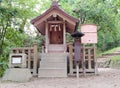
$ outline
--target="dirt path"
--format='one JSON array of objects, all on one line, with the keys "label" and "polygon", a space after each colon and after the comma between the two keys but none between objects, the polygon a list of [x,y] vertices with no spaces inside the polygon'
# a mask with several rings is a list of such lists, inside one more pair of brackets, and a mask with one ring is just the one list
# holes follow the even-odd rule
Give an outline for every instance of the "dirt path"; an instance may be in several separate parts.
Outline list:
[{"label": "dirt path", "polygon": [[81,77],[78,79],[74,77],[62,78],[38,78],[34,79],[29,82],[24,83],[8,82],[1,82],[0,84],[0,88],[120,88],[120,69],[115,69],[105,68],[101,68],[103,69],[99,69],[99,75],[97,76],[93,76]]}]

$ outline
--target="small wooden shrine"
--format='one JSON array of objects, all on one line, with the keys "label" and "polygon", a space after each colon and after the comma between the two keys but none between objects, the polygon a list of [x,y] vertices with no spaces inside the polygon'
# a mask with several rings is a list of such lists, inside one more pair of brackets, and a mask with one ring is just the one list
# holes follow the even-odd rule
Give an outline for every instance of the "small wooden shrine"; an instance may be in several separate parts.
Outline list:
[{"label": "small wooden shrine", "polygon": [[37,29],[41,34],[45,36],[45,47],[43,51],[44,51],[41,55],[40,67],[38,73],[38,77],[67,77],[67,58],[68,54],[66,52],[67,45],[66,44],[66,32],[71,33],[75,32],[76,31],[76,27],[78,23],[78,19],[75,18],[69,15],[60,8],[57,2],[53,2],[50,8],[41,15],[32,20],[31,22]]},{"label": "small wooden shrine", "polygon": [[73,33],[74,32],[76,27],[78,23],[78,19],[75,18],[69,15],[61,9],[59,8],[61,7],[59,7],[57,2],[53,2],[51,6],[46,12],[32,20],[31,22],[37,29],[42,35],[45,35],[45,53],[52,52],[65,52],[66,50],[66,32],[71,33]]},{"label": "small wooden shrine", "polygon": [[[69,15],[64,11],[60,8],[57,2],[53,2],[50,8],[41,15],[31,20],[31,22],[44,37],[45,35],[45,44],[43,49],[44,49],[41,55],[41,61],[39,62],[38,77],[67,77],[68,73],[71,74],[72,74],[76,73],[74,59],[74,53],[75,55],[73,44],[72,45],[66,44],[66,32],[70,33],[71,34],[77,31],[76,29],[78,25],[79,20]],[[96,66],[95,51],[95,47],[86,47],[85,44],[93,44],[97,43],[97,30],[96,25],[82,25],[81,28],[81,33],[82,31],[85,35],[85,36],[81,38],[81,44],[84,46],[81,46],[81,53],[79,53],[81,57],[80,64],[79,63],[80,70],[78,71],[84,73],[89,72],[97,73]],[[68,53],[65,52],[69,49]]]}]

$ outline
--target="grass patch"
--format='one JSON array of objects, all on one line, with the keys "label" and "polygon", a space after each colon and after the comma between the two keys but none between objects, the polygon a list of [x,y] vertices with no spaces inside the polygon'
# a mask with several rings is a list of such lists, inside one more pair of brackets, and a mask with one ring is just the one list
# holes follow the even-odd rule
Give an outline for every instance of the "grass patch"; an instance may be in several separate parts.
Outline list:
[{"label": "grass patch", "polygon": [[120,55],[116,56],[115,56],[110,59],[113,61],[120,61]]},{"label": "grass patch", "polygon": [[103,54],[107,54],[112,53],[118,50],[120,50],[120,47],[116,47],[116,48],[111,49],[107,51],[103,52]]},{"label": "grass patch", "polygon": [[115,47],[117,48],[114,48],[104,52],[98,52],[98,55],[96,56],[102,56],[104,54],[109,54],[114,52],[120,50],[120,47]]}]

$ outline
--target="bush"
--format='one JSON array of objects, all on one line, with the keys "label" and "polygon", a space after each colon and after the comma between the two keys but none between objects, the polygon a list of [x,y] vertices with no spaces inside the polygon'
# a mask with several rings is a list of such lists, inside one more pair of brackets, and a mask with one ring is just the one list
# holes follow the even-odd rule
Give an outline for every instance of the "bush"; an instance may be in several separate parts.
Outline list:
[{"label": "bush", "polygon": [[2,77],[4,73],[4,72],[8,67],[7,62],[8,64],[8,59],[7,58],[9,57],[4,56],[4,58],[2,54],[0,57],[0,77]]}]

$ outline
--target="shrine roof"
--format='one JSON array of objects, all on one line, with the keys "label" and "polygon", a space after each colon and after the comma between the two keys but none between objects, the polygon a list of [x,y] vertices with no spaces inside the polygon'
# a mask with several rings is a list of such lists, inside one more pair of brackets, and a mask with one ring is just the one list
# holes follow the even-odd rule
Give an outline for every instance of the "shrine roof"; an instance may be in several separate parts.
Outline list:
[{"label": "shrine roof", "polygon": [[58,19],[66,22],[66,31],[70,33],[73,33],[76,29],[77,23],[78,25],[79,20],[71,16],[64,11],[60,8],[57,2],[53,2],[50,8],[42,14],[39,16],[31,20],[31,23],[36,27],[39,32],[42,32],[40,33],[44,35],[45,33],[45,22],[54,18],[53,17],[54,14],[57,15]]}]

